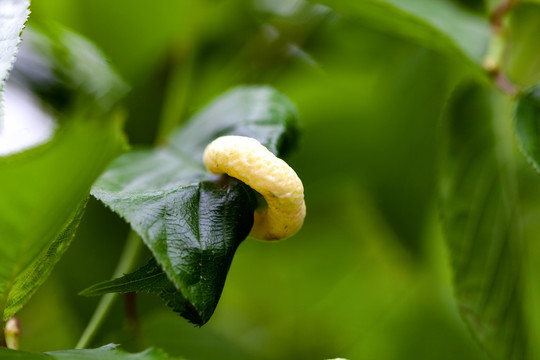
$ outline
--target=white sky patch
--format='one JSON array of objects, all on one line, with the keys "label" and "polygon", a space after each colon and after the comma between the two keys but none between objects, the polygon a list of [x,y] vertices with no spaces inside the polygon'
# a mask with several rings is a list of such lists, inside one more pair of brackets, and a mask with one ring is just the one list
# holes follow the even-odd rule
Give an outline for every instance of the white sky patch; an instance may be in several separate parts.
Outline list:
[{"label": "white sky patch", "polygon": [[9,81],[5,84],[3,96],[3,119],[0,120],[0,156],[4,156],[25,150],[47,142],[54,134],[56,127],[56,123],[51,114],[44,109],[37,97],[27,90]]}]

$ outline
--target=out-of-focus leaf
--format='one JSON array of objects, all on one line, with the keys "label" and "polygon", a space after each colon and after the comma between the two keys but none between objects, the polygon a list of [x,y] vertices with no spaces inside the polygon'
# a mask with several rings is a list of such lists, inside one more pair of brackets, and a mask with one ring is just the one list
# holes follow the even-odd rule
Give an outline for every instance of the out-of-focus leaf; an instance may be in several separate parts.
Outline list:
[{"label": "out-of-focus leaf", "polygon": [[[85,40],[70,32],[56,28],[60,35],[54,38],[34,31],[29,37],[36,36],[42,41],[28,41],[27,47],[21,50],[13,74],[14,80],[37,91],[33,84],[54,85],[66,92],[86,95],[80,96],[65,108],[57,108],[60,119],[65,123],[48,143],[24,152],[0,158],[0,296],[0,311],[4,319],[18,311],[44,281],[71,241],[84,211],[84,205],[92,184],[109,162],[123,150],[124,140],[121,129],[122,121],[121,117],[108,111],[122,93],[115,74],[101,58],[101,53]],[[92,70],[101,74],[91,79]],[[36,66],[24,66],[25,61]]]},{"label": "out-of-focus leaf", "polygon": [[13,78],[22,83],[44,99],[48,103],[61,111],[79,104],[91,102],[99,109],[107,111],[127,92],[127,86],[117,75],[101,51],[87,39],[65,28],[52,24],[46,26],[32,26],[25,31],[17,60],[13,72]]},{"label": "out-of-focus leaf", "polygon": [[510,13],[510,24],[508,27],[507,39],[505,46],[502,64],[503,70],[512,81],[526,86],[530,86],[540,81],[540,48],[538,45],[538,39],[540,36],[540,2],[536,3],[526,3],[516,5]]},{"label": "out-of-focus leaf", "polygon": [[520,147],[529,162],[534,166],[537,171],[540,171],[540,85],[520,95],[516,104],[515,119],[515,128]]},{"label": "out-of-focus leaf", "polygon": [[19,274],[15,280],[6,305],[5,313],[9,314],[13,314],[19,310],[24,305],[37,289],[41,286],[56,264],[68,248],[76,232],[81,219],[84,214],[86,199],[79,205],[77,205],[75,212],[69,219],[63,229],[61,229],[57,236],[25,270]]},{"label": "out-of-focus leaf", "polygon": [[0,3],[0,92],[3,88],[3,86],[14,61],[20,40],[20,35],[29,14],[29,10],[28,9],[30,2],[29,0],[2,0]]},{"label": "out-of-focus leaf", "polygon": [[158,263],[179,292],[177,296],[186,300],[186,306],[196,311],[180,311],[182,315],[197,324],[202,325],[209,319],[217,304],[230,263],[238,245],[247,235],[253,223],[252,214],[256,206],[253,190],[225,177],[217,178],[208,174],[202,162],[202,155],[206,145],[221,135],[241,135],[256,138],[276,154],[282,154],[294,146],[297,133],[297,117],[294,105],[283,95],[269,87],[248,86],[234,89],[221,96],[202,110],[182,129],[172,135],[169,144],[150,150],[140,150],[123,155],[114,162],[94,186],[91,193],[128,221],[150,249]]},{"label": "out-of-focus leaf", "polygon": [[458,4],[467,8],[480,14],[485,14],[487,11],[487,7],[486,0],[455,0],[454,2],[458,3]]},{"label": "out-of-focus leaf", "polygon": [[500,134],[501,124],[491,110],[491,97],[495,94],[476,86],[469,86],[457,92],[450,104],[447,119],[447,142],[444,154],[441,188],[444,231],[451,258],[455,294],[461,315],[478,340],[495,359],[528,359],[528,347],[527,327],[524,319],[522,266],[523,258],[518,211],[516,207],[512,171],[503,147]]},{"label": "out-of-focus leaf", "polygon": [[325,2],[346,17],[352,15],[360,19],[368,26],[406,38],[416,42],[423,46],[447,53],[456,55],[475,65],[476,70],[481,70],[482,61],[488,47],[489,37],[489,24],[487,19],[467,11],[450,1],[438,0],[412,0],[408,1],[396,0],[343,0]]},{"label": "out-of-focus leaf", "polygon": [[[23,153],[0,159],[0,199],[0,280],[1,310],[9,303],[9,310],[4,311],[3,317],[8,318],[26,301],[48,274],[51,268],[71,240],[81,214],[81,203],[87,198],[91,185],[112,158],[121,151],[123,143],[119,119],[75,119],[65,126],[50,143]],[[61,174],[61,176],[49,176],[52,174]]]},{"label": "out-of-focus leaf", "polygon": [[88,360],[96,359],[103,360],[173,360],[182,360],[179,358],[172,358],[160,349],[150,348],[142,352],[131,354],[121,349],[116,345],[111,344],[95,349],[73,350],[58,351],[43,353],[33,353],[18,351],[2,348],[0,350],[0,359],[4,359],[38,360],[71,360],[75,359]]}]

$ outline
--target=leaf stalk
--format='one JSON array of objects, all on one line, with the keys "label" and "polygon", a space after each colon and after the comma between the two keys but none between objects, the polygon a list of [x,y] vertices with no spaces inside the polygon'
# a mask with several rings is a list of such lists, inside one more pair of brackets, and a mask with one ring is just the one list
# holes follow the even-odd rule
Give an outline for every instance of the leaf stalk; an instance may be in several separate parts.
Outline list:
[{"label": "leaf stalk", "polygon": [[[118,294],[105,294],[101,299],[95,311],[76,346],[76,349],[83,349],[87,347],[94,337],[110,311]],[[128,236],[121,257],[112,277],[113,278],[119,277],[132,270],[142,247],[142,241],[138,235],[132,230]]]}]

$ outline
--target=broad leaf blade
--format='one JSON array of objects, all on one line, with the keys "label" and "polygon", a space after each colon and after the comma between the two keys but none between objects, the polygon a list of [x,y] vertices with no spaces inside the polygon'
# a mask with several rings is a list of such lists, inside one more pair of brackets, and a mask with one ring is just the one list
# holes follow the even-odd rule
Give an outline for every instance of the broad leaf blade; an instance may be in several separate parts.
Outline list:
[{"label": "broad leaf blade", "polygon": [[106,360],[182,360],[179,358],[172,358],[161,350],[153,348],[148,349],[139,353],[130,354],[123,350],[116,345],[111,344],[95,349],[73,350],[56,351],[43,353],[33,353],[11,350],[3,348],[0,349],[0,359],[41,360],[71,360],[75,359],[86,360],[94,360],[92,359]]},{"label": "broad leaf blade", "polygon": [[[169,279],[154,260],[134,273],[112,281],[99,284],[83,292],[83,295],[96,295],[111,292],[125,292],[136,291],[156,294],[164,299],[171,308],[195,324],[202,325],[207,322],[213,313],[220,297],[231,262],[238,246],[247,236],[253,224],[253,215],[256,205],[256,201],[251,190],[244,184],[233,178],[223,176],[213,181],[202,181],[197,184],[179,188],[167,195],[160,210],[160,218],[152,224],[152,229],[163,235],[156,238],[145,232],[146,238],[153,250],[166,245],[166,250],[157,254],[173,283]],[[143,215],[144,204],[129,210]],[[144,231],[144,227],[139,223],[130,222],[133,228]],[[122,212],[128,210],[116,207],[115,211]],[[175,284],[180,284],[177,291]]]},{"label": "broad leaf blade", "polygon": [[68,248],[75,235],[76,231],[85,211],[86,199],[78,205],[66,224],[59,232],[51,243],[36,258],[30,265],[17,275],[7,301],[5,312],[8,316],[19,311],[34,293],[43,283],[47,279],[47,275],[50,274],[53,268]]},{"label": "broad leaf blade", "polygon": [[534,88],[520,95],[516,104],[515,117],[515,129],[520,147],[527,159],[534,167],[538,171],[540,171],[540,84]]},{"label": "broad leaf blade", "polygon": [[30,2],[29,0],[0,0],[0,92],[2,89],[5,81],[11,68],[15,58],[20,40],[20,35],[29,14],[29,10],[28,9]]},{"label": "broad leaf blade", "polygon": [[[61,35],[54,37],[35,31],[26,33],[40,40],[24,42],[12,75],[21,85],[25,85],[35,92],[51,90],[73,93],[76,99],[63,108],[50,103],[58,113],[62,126],[48,143],[24,152],[0,158],[0,311],[6,319],[20,309],[47,277],[55,264],[70,244],[84,210],[84,206],[92,184],[110,161],[122,151],[125,143],[121,130],[122,118],[107,111],[118,99],[124,89],[112,70],[102,61],[101,54],[78,35],[56,28]],[[88,74],[93,70],[105,73],[89,81]],[[80,60],[76,65],[69,61],[74,57]],[[33,85],[40,84],[39,89]],[[82,58],[83,53],[87,59]]]},{"label": "broad leaf blade", "polygon": [[345,16],[353,16],[364,21],[368,26],[406,38],[432,49],[459,56],[479,70],[488,47],[490,30],[487,19],[467,11],[450,1],[440,0],[412,0],[408,1],[396,0],[342,0],[338,1],[327,1],[328,5]]},{"label": "broad leaf blade", "polygon": [[217,137],[227,135],[235,135],[252,137],[258,140],[272,152],[281,156],[286,156],[287,152],[296,145],[298,134],[298,116],[295,105],[283,94],[268,86],[241,86],[233,89],[220,96],[194,116],[187,124],[171,136],[170,143],[171,148],[187,156],[197,163],[201,162],[203,152],[206,146]]},{"label": "broad leaf blade", "polygon": [[[62,230],[73,220],[73,213],[87,197],[93,181],[98,177],[110,160],[122,150],[123,144],[119,119],[75,119],[64,127],[51,142],[43,146],[23,153],[0,159],[0,196],[2,200],[0,208],[0,294],[4,306],[8,303],[21,303],[14,299],[27,298],[35,289],[35,284],[31,286],[15,287],[22,292],[13,293],[15,281],[36,266],[42,259],[43,252],[63,234]],[[4,312],[4,318],[11,316],[11,312]],[[61,174],[62,176],[49,176],[49,174]],[[66,236],[63,241],[68,241],[70,237]],[[40,275],[47,276],[47,272]]]},{"label": "broad leaf blade", "polygon": [[87,296],[99,296],[111,293],[119,293],[136,292],[152,294],[156,295],[162,298],[166,303],[170,307],[176,312],[190,321],[195,324],[202,325],[204,322],[197,310],[193,306],[189,300],[184,297],[181,291],[177,290],[175,286],[168,278],[156,261],[152,259],[144,266],[132,273],[119,278],[97,284],[81,292],[80,295]]},{"label": "broad leaf blade", "polygon": [[457,92],[450,105],[447,121],[448,143],[444,152],[443,170],[441,187],[443,224],[447,244],[450,252],[456,300],[463,318],[479,341],[495,359],[527,359],[528,340],[523,307],[523,281],[521,268],[523,259],[518,210],[512,184],[512,173],[501,148],[501,139],[496,135],[498,126],[491,110],[490,93],[478,87],[472,86]]},{"label": "broad leaf blade", "polygon": [[278,154],[288,150],[295,144],[298,124],[296,109],[286,97],[270,87],[245,86],[233,89],[217,99],[202,110],[183,128],[170,137],[169,144],[150,150],[138,150],[117,158],[93,187],[92,194],[128,221],[152,252],[157,262],[181,294],[197,311],[199,319],[189,319],[201,325],[207,321],[213,312],[221,293],[225,278],[237,246],[248,234],[253,222],[252,216],[255,206],[253,190],[225,177],[217,178],[206,171],[202,162],[204,147],[218,136],[231,134],[255,137]]}]

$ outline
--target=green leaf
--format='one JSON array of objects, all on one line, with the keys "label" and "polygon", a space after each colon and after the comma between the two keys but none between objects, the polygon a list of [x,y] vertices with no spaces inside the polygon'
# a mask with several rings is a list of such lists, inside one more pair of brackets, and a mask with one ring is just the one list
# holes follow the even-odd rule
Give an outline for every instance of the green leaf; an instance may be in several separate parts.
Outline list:
[{"label": "green leaf", "polygon": [[482,62],[488,47],[490,31],[487,19],[479,15],[474,14],[449,1],[441,0],[412,0],[408,1],[396,0],[342,0],[335,2],[326,1],[326,3],[345,16],[353,16],[360,19],[368,26],[409,39],[423,46],[450,54],[457,55],[468,63],[473,64],[475,69],[482,71]]},{"label": "green leaf", "polygon": [[540,3],[535,4],[531,3],[518,3],[512,10],[510,14],[510,18],[502,61],[501,65],[504,72],[513,82],[526,86],[530,86],[540,81],[540,48],[538,45],[538,38],[540,35]]},{"label": "green leaf", "polygon": [[[78,293],[83,296],[99,296],[111,293],[116,293],[139,292],[154,294],[160,296],[166,301],[174,300],[175,295],[182,296],[168,279],[166,275],[153,257],[148,263],[133,273],[125,275],[119,278],[99,283],[92,286]],[[170,304],[174,311],[178,312],[183,316],[186,309],[182,308],[182,304]],[[184,305],[192,306],[189,303]]]},{"label": "green leaf", "polygon": [[98,284],[84,291],[82,295],[101,295],[111,292],[129,292],[134,291],[150,293],[160,296],[176,312],[197,325],[202,325],[208,321],[218,303],[233,256],[237,248],[251,230],[256,203],[253,193],[248,186],[233,178],[225,176],[212,181],[202,181],[195,185],[185,187],[167,200],[184,205],[178,208],[164,208],[162,215],[166,222],[166,227],[171,228],[172,232],[178,234],[172,242],[169,254],[171,264],[181,277],[182,288],[179,292],[158,265],[154,259],[134,273],[111,281]]},{"label": "green leaf", "polygon": [[[212,314],[213,310],[217,304],[221,292],[210,291],[208,298],[213,305],[206,307],[212,312],[201,315],[201,310],[196,309],[194,304],[181,293],[170,281],[167,276],[156,262],[155,259],[151,259],[147,264],[136,271],[119,278],[97,284],[81,292],[80,295],[87,296],[99,296],[111,293],[141,292],[156,295],[163,299],[170,308],[194,324],[201,325],[205,323]],[[220,267],[217,274],[223,277],[222,287],[224,282],[226,273]],[[205,269],[200,269],[208,274],[210,272]],[[204,298],[204,294],[201,295],[200,298]]]},{"label": "green leaf", "polygon": [[0,3],[0,92],[3,88],[3,86],[11,68],[14,62],[20,40],[21,33],[29,14],[29,0],[2,0]]},{"label": "green leaf", "polygon": [[252,137],[258,140],[273,153],[285,157],[289,151],[295,147],[298,135],[298,115],[295,107],[285,95],[269,87],[259,86],[246,86],[236,88],[225,93],[199,112],[183,127],[177,130],[171,137],[170,146],[179,154],[187,156],[194,162],[200,164],[202,160],[202,154],[206,146],[217,137],[225,135],[236,135]]},{"label": "green leaf", "polygon": [[539,85],[519,95],[516,106],[515,115],[515,129],[520,147],[527,159],[534,167],[538,171],[540,171],[540,85]]},{"label": "green leaf", "polygon": [[179,358],[172,358],[161,350],[153,348],[148,349],[139,353],[130,354],[118,347],[118,345],[111,344],[96,349],[70,350],[57,351],[42,353],[34,353],[18,351],[2,348],[0,348],[0,359],[42,360],[68,360],[79,359],[84,360],[86,359],[113,360],[182,360]]},{"label": "green leaf", "polygon": [[15,279],[7,301],[5,312],[7,314],[13,314],[20,310],[33,294],[43,283],[51,272],[53,268],[68,248],[75,235],[76,231],[85,211],[86,198],[81,204],[77,205],[75,211],[70,217],[66,224],[59,232],[54,239],[35,259],[24,271],[20,272]]},{"label": "green leaf", "polygon": [[158,263],[179,292],[178,298],[187,300],[186,306],[197,310],[196,316],[182,314],[195,323],[201,325],[205,323],[213,312],[220,296],[230,263],[238,245],[248,234],[253,222],[252,216],[255,206],[254,191],[229,178],[212,176],[206,171],[202,161],[203,150],[215,137],[231,134],[255,137],[275,153],[282,154],[294,147],[297,133],[297,118],[295,106],[283,95],[270,87],[246,86],[233,89],[218,98],[198,113],[183,128],[172,135],[167,145],[148,150],[138,150],[124,155],[115,160],[94,186],[91,193],[128,221],[150,249]]},{"label": "green leaf", "polygon": [[496,113],[491,110],[492,104],[501,104],[501,98],[491,99],[496,94],[476,86],[471,86],[458,90],[450,103],[447,119],[447,143],[444,152],[441,187],[442,205],[441,209],[446,240],[451,258],[455,295],[461,315],[478,340],[495,359],[527,359],[528,340],[523,306],[523,276],[522,272],[523,252],[512,169],[509,162],[511,150],[504,148],[505,119],[496,118]]},{"label": "green leaf", "polygon": [[[91,81],[86,78],[92,69],[103,73],[106,64],[98,61],[100,55],[90,46],[83,46],[78,35],[62,32],[72,43],[59,39],[53,39],[35,31],[25,33],[25,39],[12,75],[22,86],[26,85],[35,90],[32,84],[41,83],[43,91],[52,84],[63,91],[86,95],[78,96],[76,101],[64,108],[56,108],[62,126],[48,143],[27,151],[0,158],[0,242],[0,311],[4,319],[9,318],[25,304],[40,285],[44,282],[54,266],[70,244],[84,211],[84,206],[92,184],[110,161],[122,151],[125,143],[121,130],[122,120],[117,114],[111,114],[107,108],[117,101],[119,94],[117,82],[107,75],[97,76]],[[70,67],[68,62],[55,62],[55,56],[69,59],[75,57],[81,62]],[[35,36],[44,41],[26,42],[26,36]],[[107,68],[106,74],[113,74],[112,70]]]},{"label": "green leaf", "polygon": [[[10,317],[30,296],[65,250],[64,246],[71,240],[80,216],[80,204],[87,198],[91,185],[103,170],[109,161],[121,151],[123,143],[119,119],[73,119],[70,123],[65,125],[50,143],[23,153],[0,159],[0,197],[2,201],[0,205],[0,303],[2,309],[9,303],[10,309],[3,314],[4,319]],[[49,176],[49,174],[61,174],[61,176]]]},{"label": "green leaf", "polygon": [[53,24],[39,26],[35,24],[26,29],[18,57],[12,75],[18,82],[22,83],[59,111],[65,111],[82,104],[93,103],[96,110],[109,111],[128,90],[127,86],[117,75],[102,52],[87,39],[63,27]]}]

